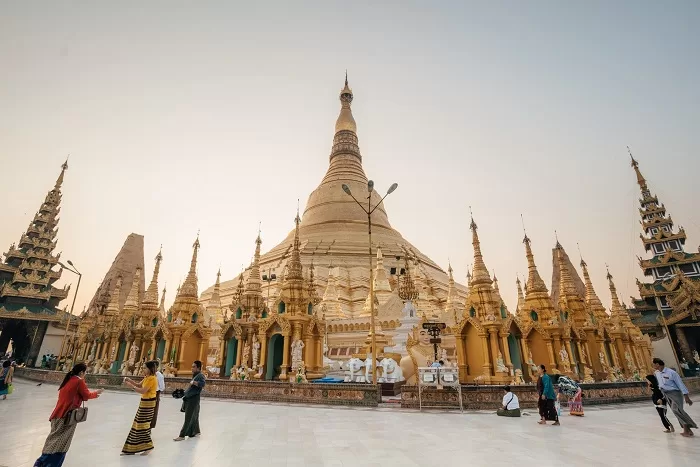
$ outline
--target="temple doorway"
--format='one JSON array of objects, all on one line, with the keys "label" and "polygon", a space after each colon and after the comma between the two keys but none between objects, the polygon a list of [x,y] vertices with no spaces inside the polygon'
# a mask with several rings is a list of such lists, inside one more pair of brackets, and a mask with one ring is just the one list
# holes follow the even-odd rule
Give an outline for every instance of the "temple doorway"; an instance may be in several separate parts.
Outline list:
[{"label": "temple doorway", "polygon": [[280,366],[282,366],[284,349],[284,337],[280,334],[273,334],[269,339],[267,360],[266,365],[266,373],[265,380],[278,380],[281,372]]},{"label": "temple doorway", "polygon": [[116,374],[120,372],[120,369],[123,362],[126,347],[127,343],[124,339],[119,344],[116,359],[112,367],[111,372]]},{"label": "temple doorway", "polygon": [[161,338],[158,342],[156,350],[156,358],[162,361],[165,349],[165,343],[166,345],[165,339]]},{"label": "temple doorway", "polygon": [[[32,337],[28,328],[26,321],[22,320],[3,320],[0,323],[0,352],[4,355],[6,351],[12,351],[12,359],[19,363],[26,361],[32,345]],[[10,350],[10,343],[13,345]]]},{"label": "temple doorway", "polygon": [[236,361],[237,353],[238,340],[233,336],[227,343],[226,355],[226,359],[224,372],[225,376],[231,376],[231,370],[234,365]]}]

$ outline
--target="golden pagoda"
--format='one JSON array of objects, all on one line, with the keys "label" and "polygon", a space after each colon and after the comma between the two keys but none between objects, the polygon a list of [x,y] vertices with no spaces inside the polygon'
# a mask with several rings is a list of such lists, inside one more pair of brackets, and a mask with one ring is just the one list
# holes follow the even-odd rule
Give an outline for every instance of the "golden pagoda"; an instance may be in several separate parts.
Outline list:
[{"label": "golden pagoda", "polygon": [[[363,168],[357,133],[357,125],[352,114],[353,92],[346,81],[340,93],[340,112],[336,122],[328,169],[319,186],[310,194],[298,229],[300,262],[307,269],[315,257],[316,273],[314,284],[322,294],[329,324],[328,348],[333,358],[346,359],[362,350],[369,328],[369,280],[370,274],[367,255],[367,214],[341,189],[344,183],[355,193],[367,191],[368,181]],[[380,204],[372,215],[372,228],[373,252],[377,252],[375,273],[377,323],[389,336],[398,327],[403,305],[396,289],[406,256],[413,258],[411,269],[419,294],[414,304],[421,312],[438,316],[441,321],[454,322],[454,312],[445,312],[450,286],[450,276],[433,261],[414,247],[391,226],[381,196],[373,190],[370,197],[372,205]],[[260,256],[259,266],[262,270],[275,272],[280,280],[262,283],[262,296],[270,309],[276,306],[283,282],[281,278],[288,267],[296,233],[296,228],[282,242]],[[223,306],[229,306],[236,298],[239,278],[221,282],[220,299]],[[462,284],[453,284],[451,303],[462,303],[467,293]],[[213,292],[212,286],[201,295],[202,303],[206,306]],[[245,278],[251,274],[250,267],[244,273]]]}]

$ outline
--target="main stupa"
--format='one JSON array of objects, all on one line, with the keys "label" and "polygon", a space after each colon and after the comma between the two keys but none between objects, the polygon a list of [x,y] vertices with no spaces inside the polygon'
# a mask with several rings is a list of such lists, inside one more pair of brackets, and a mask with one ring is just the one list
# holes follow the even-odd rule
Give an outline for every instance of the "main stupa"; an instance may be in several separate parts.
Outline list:
[{"label": "main stupa", "polygon": [[[345,183],[360,201],[366,200],[368,179],[363,169],[357,133],[357,126],[351,110],[353,94],[346,77],[345,84],[340,93],[341,110],[336,123],[328,170],[319,185],[309,196],[300,224],[301,254],[304,270],[308,272],[313,263],[314,283],[322,300],[320,305],[329,323],[330,330],[348,330],[347,338],[365,336],[369,327],[369,275],[367,215],[342,188]],[[398,327],[403,303],[398,294],[398,279],[408,265],[418,292],[418,297],[414,302],[420,314],[452,321],[454,313],[445,311],[449,302],[462,301],[466,294],[466,287],[455,283],[449,274],[405,239],[390,223],[383,203],[372,213],[372,238],[374,257],[377,315],[385,330]],[[226,308],[232,301],[236,293],[244,287],[252,270],[266,272],[271,269],[278,278],[272,282],[262,282],[262,295],[267,300],[269,287],[269,308],[274,304],[293,245],[294,230],[285,239],[261,256],[259,269],[248,268],[242,275],[221,283],[221,305]],[[213,285],[202,293],[201,300],[206,307],[214,289]],[[372,190],[371,201],[373,206],[380,202],[383,196]],[[255,239],[251,238],[251,253],[255,247]]]}]

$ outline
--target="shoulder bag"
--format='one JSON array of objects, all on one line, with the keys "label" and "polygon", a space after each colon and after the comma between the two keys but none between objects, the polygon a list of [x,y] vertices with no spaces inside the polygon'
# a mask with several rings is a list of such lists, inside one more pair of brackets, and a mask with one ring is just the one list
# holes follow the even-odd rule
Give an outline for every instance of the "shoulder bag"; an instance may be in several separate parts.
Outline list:
[{"label": "shoulder bag", "polygon": [[84,400],[82,406],[83,407],[79,407],[70,411],[66,414],[64,418],[66,426],[70,426],[86,421],[88,413],[88,408],[84,406]]}]

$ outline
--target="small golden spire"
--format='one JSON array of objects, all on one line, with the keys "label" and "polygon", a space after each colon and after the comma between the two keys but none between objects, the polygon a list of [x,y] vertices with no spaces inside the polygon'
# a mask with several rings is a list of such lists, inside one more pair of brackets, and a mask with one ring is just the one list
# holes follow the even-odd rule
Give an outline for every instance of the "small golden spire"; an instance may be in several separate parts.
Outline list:
[{"label": "small golden spire", "polygon": [[145,303],[158,304],[158,280],[160,265],[163,259],[162,254],[162,244],[155,259],[155,265],[153,274],[152,279],[150,283],[148,288],[145,293],[143,302]]},{"label": "small golden spire", "polygon": [[531,247],[531,241],[525,232],[523,243],[525,244],[526,256],[528,263],[528,279],[526,285],[526,289],[527,293],[538,292],[548,292],[546,285],[540,276],[535,263],[533,253]]},{"label": "small golden spire", "polygon": [[357,132],[356,124],[351,111],[351,105],[353,98],[353,93],[349,86],[347,76],[347,70],[346,73],[344,87],[340,92],[341,110],[335,126],[335,132],[337,133],[341,131],[349,131],[353,133]]},{"label": "small golden spire", "polygon": [[124,310],[130,312],[135,312],[139,307],[139,298],[140,284],[141,268],[137,267],[135,270],[130,291],[125,302],[124,306]]},{"label": "small golden spire", "polygon": [[123,279],[121,275],[118,275],[115,287],[111,293],[110,299],[107,306],[105,310],[105,315],[112,316],[112,317],[117,316],[120,312],[120,308],[119,304],[120,300],[122,284]]},{"label": "small golden spire", "polygon": [[299,228],[301,220],[299,214],[299,207],[295,219],[295,232],[291,257],[287,265],[288,267],[288,272],[286,275],[285,279],[303,280],[303,275],[302,266],[300,256],[300,247]]},{"label": "small golden spire", "polygon": [[484,262],[480,246],[480,241],[477,233],[478,228],[471,213],[471,206],[469,206],[471,219],[470,228],[472,231],[472,242],[474,253],[474,265],[472,275],[471,284],[475,285],[484,284],[491,285],[492,281]]},{"label": "small golden spire", "polygon": [[64,174],[65,172],[68,168],[68,162],[69,154],[65,161],[61,166],[62,169],[60,174],[55,184],[54,190],[60,190],[61,187],[64,179]]},{"label": "small golden spire", "polygon": [[634,158],[632,154],[631,150],[629,146],[627,146],[628,152],[630,156],[631,160],[631,165],[635,171],[637,177],[637,181],[642,190],[646,190],[648,189],[646,183],[646,181],[640,171],[638,165],[638,163]]}]

